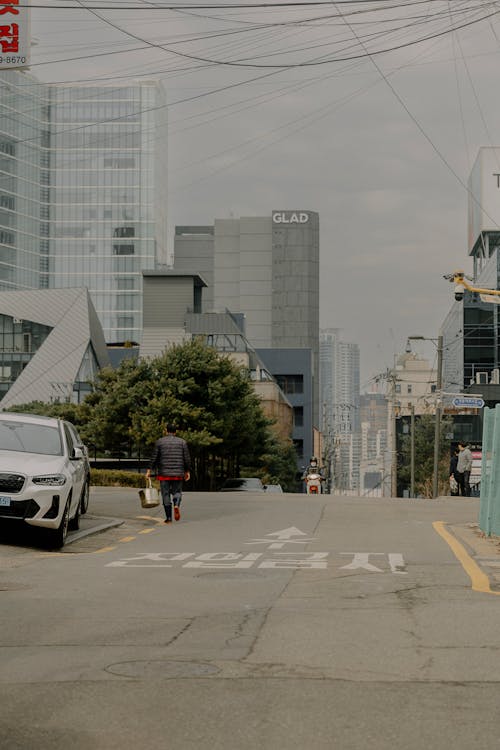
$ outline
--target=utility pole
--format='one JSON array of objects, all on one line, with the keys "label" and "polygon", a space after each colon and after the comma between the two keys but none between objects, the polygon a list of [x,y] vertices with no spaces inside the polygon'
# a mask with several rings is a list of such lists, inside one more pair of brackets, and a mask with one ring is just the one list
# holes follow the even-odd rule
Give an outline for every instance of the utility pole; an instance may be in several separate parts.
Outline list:
[{"label": "utility pole", "polygon": [[410,498],[415,498],[415,407],[413,402],[410,407]]},{"label": "utility pole", "polygon": [[386,373],[390,386],[390,402],[388,412],[388,446],[390,453],[390,497],[397,497],[397,442],[396,419],[396,371]]},{"label": "utility pole", "polygon": [[442,376],[443,366],[443,336],[439,335],[437,341],[437,384],[436,382],[437,397],[435,409],[435,425],[434,448],[433,486],[433,491],[432,495],[434,499],[438,497],[439,470],[441,421]]}]

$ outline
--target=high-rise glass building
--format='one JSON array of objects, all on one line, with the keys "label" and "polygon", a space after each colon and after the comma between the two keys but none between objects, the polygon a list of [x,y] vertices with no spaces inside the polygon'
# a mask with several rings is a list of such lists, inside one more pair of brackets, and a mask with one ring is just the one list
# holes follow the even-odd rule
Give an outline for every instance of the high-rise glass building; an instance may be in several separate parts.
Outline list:
[{"label": "high-rise glass building", "polygon": [[[142,271],[166,264],[167,150],[166,96],[160,83],[154,81],[136,82],[120,86],[42,85],[27,73],[2,71],[0,75],[0,136],[13,154],[7,154],[1,165],[0,180],[7,190],[1,200],[15,208],[6,207],[0,216],[0,248],[3,256],[5,240],[10,240],[12,264],[0,264],[0,288],[33,288],[88,287],[108,342],[138,341],[142,330]],[[21,213],[20,199],[32,213]],[[10,86],[12,93],[4,97],[4,88]]]},{"label": "high-rise glass building", "polygon": [[49,245],[50,187],[50,124],[49,89],[30,76],[14,71],[0,71],[0,291],[39,288],[41,278],[47,269]]},{"label": "high-rise glass building", "polygon": [[326,448],[325,453],[329,458],[334,490],[358,490],[360,485],[361,432],[360,427],[360,361],[359,346],[353,343],[342,341],[340,329],[331,328],[320,331],[320,375],[321,423]]}]

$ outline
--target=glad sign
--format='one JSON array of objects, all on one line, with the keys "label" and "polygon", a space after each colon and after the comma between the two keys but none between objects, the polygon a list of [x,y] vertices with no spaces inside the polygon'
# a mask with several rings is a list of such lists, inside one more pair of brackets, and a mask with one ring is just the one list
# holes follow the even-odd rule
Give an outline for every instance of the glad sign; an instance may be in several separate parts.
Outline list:
[{"label": "glad sign", "polygon": [[309,220],[309,214],[305,212],[273,212],[272,218],[274,223],[281,224],[306,224]]}]

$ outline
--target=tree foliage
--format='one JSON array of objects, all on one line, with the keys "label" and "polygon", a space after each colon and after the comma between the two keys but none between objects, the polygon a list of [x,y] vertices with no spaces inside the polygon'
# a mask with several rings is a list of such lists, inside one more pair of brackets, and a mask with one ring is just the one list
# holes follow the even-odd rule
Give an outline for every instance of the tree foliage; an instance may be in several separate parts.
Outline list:
[{"label": "tree foliage", "polygon": [[161,356],[150,359],[125,359],[117,369],[107,368],[101,370],[90,393],[82,404],[28,405],[22,410],[57,415],[68,419],[77,425],[82,437],[93,453],[113,456],[148,455],[169,421],[178,426],[178,434],[187,440],[194,461],[193,482],[197,488],[214,489],[228,476],[238,476],[244,467],[252,473],[286,485],[290,483],[293,446],[277,439],[271,428],[271,422],[265,417],[246,370],[201,341],[195,340],[170,348]]},{"label": "tree foliage", "polygon": [[[415,451],[415,486],[416,494],[425,497],[432,497],[434,460],[435,417],[431,415],[423,415],[415,418],[415,433],[414,437]],[[453,425],[448,417],[441,420],[439,455],[439,473],[438,482],[440,491],[446,489],[446,495],[449,490],[447,486],[449,475],[449,441],[445,436]],[[411,437],[409,433],[401,436],[398,466],[398,479],[401,484],[410,486],[411,460]]]}]

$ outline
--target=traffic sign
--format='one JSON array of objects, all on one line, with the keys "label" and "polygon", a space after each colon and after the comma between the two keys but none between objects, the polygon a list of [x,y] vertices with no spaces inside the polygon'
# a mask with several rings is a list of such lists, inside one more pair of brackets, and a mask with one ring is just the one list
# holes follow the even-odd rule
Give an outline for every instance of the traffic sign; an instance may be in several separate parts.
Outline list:
[{"label": "traffic sign", "polygon": [[480,408],[484,407],[485,403],[482,398],[464,397],[455,397],[452,402],[453,406],[461,408]]}]

